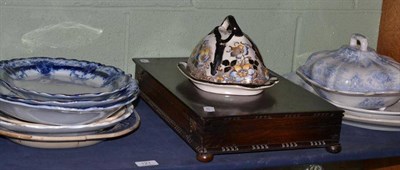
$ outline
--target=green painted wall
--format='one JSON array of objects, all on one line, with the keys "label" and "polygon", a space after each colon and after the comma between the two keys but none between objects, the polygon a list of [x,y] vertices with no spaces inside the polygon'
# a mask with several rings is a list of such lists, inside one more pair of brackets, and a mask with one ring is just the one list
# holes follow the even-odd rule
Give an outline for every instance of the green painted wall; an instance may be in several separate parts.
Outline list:
[{"label": "green painted wall", "polygon": [[200,39],[207,34],[228,15],[233,15],[244,32],[248,34],[258,46],[267,66],[273,70],[281,74],[289,72],[301,65],[312,52],[328,49],[335,49],[349,42],[351,33],[361,33],[368,37],[370,46],[376,48],[381,10],[381,0],[375,0],[68,0],[0,0],[0,59],[6,59],[33,56],[53,56],[89,60],[119,67],[130,73],[134,73],[134,64],[130,58],[145,57],[187,57]]}]

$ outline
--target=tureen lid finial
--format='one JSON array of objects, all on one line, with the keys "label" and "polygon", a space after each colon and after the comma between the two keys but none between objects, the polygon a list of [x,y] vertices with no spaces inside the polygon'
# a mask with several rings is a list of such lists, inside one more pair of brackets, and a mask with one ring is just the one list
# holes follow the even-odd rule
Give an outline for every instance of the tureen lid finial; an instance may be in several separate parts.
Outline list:
[{"label": "tureen lid finial", "polygon": [[368,51],[368,44],[367,39],[364,35],[356,33],[351,36],[350,45],[352,47],[357,47],[357,42],[360,42],[360,50],[363,51]]}]

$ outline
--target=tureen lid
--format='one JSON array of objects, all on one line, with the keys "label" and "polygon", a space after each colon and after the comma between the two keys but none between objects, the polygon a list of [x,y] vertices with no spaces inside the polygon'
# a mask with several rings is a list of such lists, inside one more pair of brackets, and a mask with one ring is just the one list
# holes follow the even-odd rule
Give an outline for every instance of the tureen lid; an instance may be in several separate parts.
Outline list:
[{"label": "tureen lid", "polygon": [[400,64],[391,58],[377,54],[376,51],[368,46],[367,38],[360,34],[352,34],[349,45],[345,45],[338,49],[337,50],[316,52],[309,57],[304,65],[297,70],[306,76],[306,77],[322,86],[332,90],[351,92],[391,92],[395,91],[400,92]]}]

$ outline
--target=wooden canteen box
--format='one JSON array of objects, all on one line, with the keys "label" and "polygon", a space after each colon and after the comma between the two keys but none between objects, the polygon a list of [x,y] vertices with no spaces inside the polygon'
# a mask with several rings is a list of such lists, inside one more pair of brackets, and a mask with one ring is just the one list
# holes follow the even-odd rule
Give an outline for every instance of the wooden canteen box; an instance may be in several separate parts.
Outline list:
[{"label": "wooden canteen box", "polygon": [[340,135],[343,111],[310,92],[274,73],[279,79],[279,83],[272,87],[264,90],[261,94],[250,96],[235,96],[216,94],[203,91],[194,86],[190,81],[181,74],[177,68],[177,64],[181,61],[186,61],[187,58],[139,58],[133,59],[136,64],[136,78],[139,82],[142,97],[156,112],[197,154],[197,160],[204,162],[212,161],[214,155],[220,154],[282,150],[316,148],[326,148],[327,152],[336,153],[341,152]]}]

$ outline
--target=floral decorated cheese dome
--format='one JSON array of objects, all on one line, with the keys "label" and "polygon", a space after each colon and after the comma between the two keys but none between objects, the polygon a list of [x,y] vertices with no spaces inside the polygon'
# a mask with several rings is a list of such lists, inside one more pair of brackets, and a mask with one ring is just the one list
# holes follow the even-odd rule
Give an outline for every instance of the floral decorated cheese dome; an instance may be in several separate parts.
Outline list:
[{"label": "floral decorated cheese dome", "polygon": [[270,79],[271,76],[264,64],[261,56],[256,46],[247,35],[242,32],[233,16],[227,16],[220,26],[215,27],[209,34],[200,41],[193,51],[187,62],[188,70],[191,76],[196,79],[209,82],[227,84],[236,84],[248,86],[260,86],[271,83]]}]

